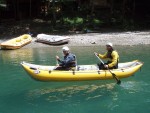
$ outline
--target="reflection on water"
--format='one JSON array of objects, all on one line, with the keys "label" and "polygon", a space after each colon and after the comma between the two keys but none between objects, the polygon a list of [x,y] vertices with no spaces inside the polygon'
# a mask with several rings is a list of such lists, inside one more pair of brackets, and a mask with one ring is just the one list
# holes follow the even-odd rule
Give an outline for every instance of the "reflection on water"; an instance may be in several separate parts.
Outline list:
[{"label": "reflection on water", "polygon": [[1,52],[1,56],[3,63],[8,62],[9,62],[15,65],[20,64],[20,61],[24,61],[22,60],[27,61],[32,61],[33,57],[33,49],[18,49],[16,50],[9,50],[3,51]]},{"label": "reflection on water", "polygon": [[[22,61],[26,61],[32,63],[36,63],[46,65],[56,65],[55,55],[56,57],[56,55],[60,56],[61,59],[63,56],[61,47],[51,47],[49,48],[31,48],[14,50],[0,51],[0,54],[3,62],[8,62],[14,64],[18,64]],[[94,56],[93,52],[95,51],[99,53],[103,53],[107,50],[105,50],[105,47],[101,46],[102,47],[97,46],[93,47],[70,47],[72,53],[73,53],[76,55],[78,64],[96,64],[100,61]],[[120,62],[125,62],[135,60],[137,59],[142,60],[144,56],[141,54],[141,51],[149,51],[149,48],[146,47],[146,48],[142,46],[138,47],[138,50],[135,50],[136,47],[132,47],[116,46],[115,49],[119,52],[120,56]],[[146,52],[147,53],[143,54],[148,56],[149,54]]]},{"label": "reflection on water", "polygon": [[141,84],[137,83],[139,82],[133,81],[128,81],[126,82],[121,84],[121,87],[129,91],[129,93],[134,93],[139,92],[143,89],[141,89]]},{"label": "reflection on water", "polygon": [[46,100],[50,102],[65,101],[70,99],[71,98],[76,98],[75,102],[76,101],[78,101],[78,102],[83,100],[83,99],[88,101],[97,99],[98,98],[102,98],[107,95],[105,93],[107,92],[108,94],[111,93],[113,100],[117,100],[117,93],[112,93],[112,91],[114,88],[116,84],[114,83],[110,83],[112,84],[98,85],[93,84],[91,85],[84,85],[80,86],[76,85],[65,87],[53,89],[54,88],[46,89],[39,89],[33,90],[28,93],[28,98],[33,99],[43,98],[44,96],[45,100]]},{"label": "reflection on water", "polygon": [[[20,64],[20,62],[24,61],[28,62],[33,63],[44,65],[56,65],[56,63],[55,56],[57,55],[61,58],[63,58],[63,55],[61,47],[52,47],[50,48],[31,48],[23,49],[11,50],[7,50],[5,51],[1,50],[0,53],[3,63],[10,63],[16,65]],[[91,64],[96,63],[97,60],[94,55],[93,52],[91,52],[94,47],[87,49],[87,47],[79,48],[79,49],[75,47],[71,47],[71,49],[72,53],[76,55],[77,57],[78,64]]]}]

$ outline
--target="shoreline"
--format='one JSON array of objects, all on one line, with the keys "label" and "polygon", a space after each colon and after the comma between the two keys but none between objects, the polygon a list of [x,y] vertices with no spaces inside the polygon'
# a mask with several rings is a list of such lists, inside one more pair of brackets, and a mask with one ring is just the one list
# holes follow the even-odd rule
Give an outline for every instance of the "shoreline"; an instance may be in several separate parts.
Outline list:
[{"label": "shoreline", "polygon": [[[68,44],[60,45],[50,45],[37,42],[35,42],[36,38],[37,37],[33,37],[33,39],[31,43],[23,47],[24,48],[35,47],[33,48],[46,47],[54,47],[67,45],[68,46],[102,46],[109,42],[113,43],[113,45],[124,45],[128,46],[139,45],[146,45],[150,44],[150,31],[136,31],[132,32],[120,32],[104,33],[91,33],[81,34],[65,35],[70,37],[70,40]],[[2,42],[6,40],[5,38],[4,40],[0,40],[0,42]]]},{"label": "shoreline", "polygon": [[136,31],[138,32],[127,32],[111,33],[92,33],[86,34],[72,35],[71,38],[70,43],[67,45],[72,46],[95,46],[104,45],[109,42],[113,43],[113,45],[145,45],[150,44],[150,31],[146,31],[144,32],[138,31],[140,32]]}]

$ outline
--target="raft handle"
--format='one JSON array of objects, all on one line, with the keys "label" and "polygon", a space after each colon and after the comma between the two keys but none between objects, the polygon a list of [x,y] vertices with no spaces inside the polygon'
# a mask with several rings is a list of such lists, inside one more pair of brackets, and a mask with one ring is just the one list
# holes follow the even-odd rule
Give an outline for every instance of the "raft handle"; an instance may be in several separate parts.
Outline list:
[{"label": "raft handle", "polygon": [[37,70],[37,68],[31,67],[30,68],[30,69],[35,70]]},{"label": "raft handle", "polygon": [[98,74],[100,74],[100,70],[98,70]]},{"label": "raft handle", "polygon": [[75,71],[73,69],[73,75],[75,75]]},{"label": "raft handle", "polygon": [[123,73],[124,71],[124,69],[120,69],[122,70]]}]

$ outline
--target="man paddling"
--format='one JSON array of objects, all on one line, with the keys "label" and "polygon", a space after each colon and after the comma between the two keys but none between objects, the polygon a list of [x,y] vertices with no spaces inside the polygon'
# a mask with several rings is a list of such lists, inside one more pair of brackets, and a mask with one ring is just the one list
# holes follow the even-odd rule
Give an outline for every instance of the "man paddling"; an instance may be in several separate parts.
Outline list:
[{"label": "man paddling", "polygon": [[70,53],[70,49],[66,46],[62,48],[63,53],[64,55],[64,59],[62,60],[58,57],[60,56],[56,56],[56,60],[59,62],[58,67],[54,70],[74,70],[76,66],[76,59],[75,55]]},{"label": "man paddling", "polygon": [[113,44],[112,43],[108,43],[107,42],[106,47],[107,52],[106,53],[102,55],[103,54],[99,54],[95,52],[96,55],[102,59],[110,59],[106,62],[108,63],[102,64],[103,63],[98,64],[100,70],[105,69],[117,69],[118,68],[118,64],[119,58],[118,52],[113,49]]}]

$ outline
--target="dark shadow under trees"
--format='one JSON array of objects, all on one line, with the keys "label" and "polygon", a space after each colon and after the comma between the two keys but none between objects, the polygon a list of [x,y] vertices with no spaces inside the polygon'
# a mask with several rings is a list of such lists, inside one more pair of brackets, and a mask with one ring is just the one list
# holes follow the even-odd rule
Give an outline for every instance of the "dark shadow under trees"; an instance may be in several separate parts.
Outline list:
[{"label": "dark shadow under trees", "polygon": [[[52,1],[44,0],[36,2],[37,1],[33,0],[33,3],[31,2],[27,2],[28,0],[25,1],[26,5],[22,6],[23,2],[13,2],[13,7],[6,8],[0,6],[1,11],[0,12],[1,16],[0,21],[0,34],[5,36],[6,35],[20,35],[24,33],[28,33],[29,31],[35,35],[39,33],[55,34],[78,33],[79,33],[102,32],[131,30],[142,30],[149,29],[150,27],[150,2],[147,0],[143,1],[139,0],[103,0],[107,3],[105,6],[97,5],[92,1],[94,0],[77,0],[69,1],[69,2],[65,0],[50,0]],[[7,14],[5,18],[2,18],[3,14],[2,12],[14,14],[15,15],[8,15]],[[25,11],[20,8],[23,7],[29,7],[30,10]],[[7,2],[11,5],[12,2]],[[9,11],[8,9],[12,9],[13,10]],[[2,3],[2,0],[0,0],[0,3]],[[32,4],[35,4],[35,6],[32,6]],[[11,18],[8,17],[10,16]]]}]

